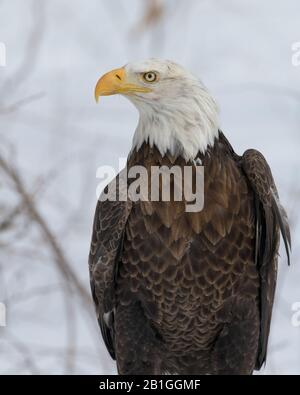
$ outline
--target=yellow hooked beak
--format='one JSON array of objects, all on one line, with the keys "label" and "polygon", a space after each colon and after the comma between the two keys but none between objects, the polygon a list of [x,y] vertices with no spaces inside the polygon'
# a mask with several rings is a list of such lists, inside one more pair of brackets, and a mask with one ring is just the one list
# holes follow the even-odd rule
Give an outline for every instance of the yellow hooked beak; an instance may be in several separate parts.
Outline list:
[{"label": "yellow hooked beak", "polygon": [[140,86],[135,84],[129,83],[126,73],[125,68],[120,68],[111,71],[101,77],[98,82],[95,89],[95,98],[98,103],[98,101],[100,96],[107,96],[117,94],[129,94],[137,92],[143,92],[147,93],[151,92],[151,89],[146,87]]}]

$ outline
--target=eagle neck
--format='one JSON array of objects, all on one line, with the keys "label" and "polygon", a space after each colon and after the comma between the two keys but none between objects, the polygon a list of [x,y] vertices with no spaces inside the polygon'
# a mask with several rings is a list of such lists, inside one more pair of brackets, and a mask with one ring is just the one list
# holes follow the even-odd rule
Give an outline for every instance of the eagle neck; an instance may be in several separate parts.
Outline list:
[{"label": "eagle neck", "polygon": [[140,102],[136,106],[139,112],[139,120],[133,140],[133,149],[139,150],[144,143],[148,143],[151,147],[155,146],[163,157],[168,151],[174,156],[181,156],[187,161],[195,159],[199,152],[204,155],[208,148],[213,146],[219,130],[217,106],[212,98],[206,91],[201,91],[202,94],[184,98],[178,101],[170,101],[162,105],[159,101],[152,104]]}]

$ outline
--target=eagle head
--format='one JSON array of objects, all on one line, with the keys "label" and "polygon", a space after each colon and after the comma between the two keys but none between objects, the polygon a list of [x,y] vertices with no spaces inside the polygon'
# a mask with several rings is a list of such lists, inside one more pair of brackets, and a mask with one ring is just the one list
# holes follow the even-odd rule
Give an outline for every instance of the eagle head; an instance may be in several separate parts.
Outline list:
[{"label": "eagle head", "polygon": [[200,80],[181,66],[171,61],[156,59],[150,59],[145,61],[130,63],[121,68],[112,70],[101,77],[97,83],[95,90],[95,98],[97,102],[100,96],[106,96],[120,94],[129,99],[136,107],[140,114],[140,118],[133,142],[133,146],[138,150],[145,141],[157,147],[163,156],[168,150],[174,155],[181,155],[187,160],[193,160],[200,150],[203,154],[209,146],[213,145],[214,141],[218,134],[218,109],[214,100]]}]

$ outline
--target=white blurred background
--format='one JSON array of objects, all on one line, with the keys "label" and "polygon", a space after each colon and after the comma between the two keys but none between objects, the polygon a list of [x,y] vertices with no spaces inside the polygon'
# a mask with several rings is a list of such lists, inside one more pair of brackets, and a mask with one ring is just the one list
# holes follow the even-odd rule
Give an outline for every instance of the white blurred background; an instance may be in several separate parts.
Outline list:
[{"label": "white blurred background", "polygon": [[300,2],[296,0],[276,1],[268,0],[99,0],[0,0],[0,41],[6,45],[6,67],[0,67],[0,299],[6,306],[6,327],[0,327],[0,374],[116,374],[116,369],[103,344],[90,299],[87,259],[96,199],[96,168],[102,165],[112,165],[118,169],[118,157],[126,157],[131,145],[131,140],[137,121],[137,111],[122,97],[103,98],[98,106],[94,103],[93,90],[96,82],[103,73],[131,61],[151,57],[169,58],[185,66],[201,78],[216,98],[221,110],[221,127],[239,154],[249,147],[259,149],[266,157],[273,171],[283,203],[288,211],[292,225],[293,247],[292,267],[287,268],[285,254],[282,255],[267,364],[260,374],[300,374],[300,329],[297,318],[292,325],[293,304],[300,301],[300,239],[299,235],[300,183],[300,67],[292,64],[292,45],[300,41]]}]

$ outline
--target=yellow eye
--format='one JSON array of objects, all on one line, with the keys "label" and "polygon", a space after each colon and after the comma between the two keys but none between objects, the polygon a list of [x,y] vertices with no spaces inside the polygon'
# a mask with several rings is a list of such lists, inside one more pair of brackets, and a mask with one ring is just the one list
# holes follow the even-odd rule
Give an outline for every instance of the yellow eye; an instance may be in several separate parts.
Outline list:
[{"label": "yellow eye", "polygon": [[152,72],[148,72],[143,74],[143,78],[146,82],[151,83],[155,82],[157,79],[158,78],[157,73],[150,71]]}]

